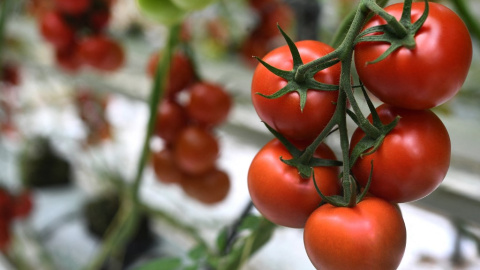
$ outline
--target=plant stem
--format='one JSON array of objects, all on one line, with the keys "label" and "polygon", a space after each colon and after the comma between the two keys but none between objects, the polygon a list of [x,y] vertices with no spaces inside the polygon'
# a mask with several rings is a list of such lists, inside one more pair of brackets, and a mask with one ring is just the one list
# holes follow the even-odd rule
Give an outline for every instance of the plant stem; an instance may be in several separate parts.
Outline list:
[{"label": "plant stem", "polygon": [[[4,44],[5,38],[5,31],[7,19],[10,9],[12,0],[3,0],[0,4],[1,5],[0,22],[0,54],[1,54],[3,53]],[[1,55],[0,56],[0,60],[1,59]]]},{"label": "plant stem", "polygon": [[128,191],[127,199],[123,200],[120,208],[113,222],[112,228],[109,231],[97,256],[93,259],[91,264],[86,268],[93,270],[100,269],[107,257],[111,255],[114,250],[123,247],[131,236],[138,224],[138,219],[139,215],[142,210],[140,203],[140,197],[139,190],[141,185],[144,168],[146,166],[150,153],[150,140],[155,126],[155,122],[157,113],[157,109],[164,92],[168,70],[170,66],[171,58],[175,47],[178,42],[178,38],[180,29],[180,25],[175,25],[170,28],[168,40],[157,68],[151,92],[149,107],[150,114],[141,154],[138,164],[136,176],[131,188]]}]

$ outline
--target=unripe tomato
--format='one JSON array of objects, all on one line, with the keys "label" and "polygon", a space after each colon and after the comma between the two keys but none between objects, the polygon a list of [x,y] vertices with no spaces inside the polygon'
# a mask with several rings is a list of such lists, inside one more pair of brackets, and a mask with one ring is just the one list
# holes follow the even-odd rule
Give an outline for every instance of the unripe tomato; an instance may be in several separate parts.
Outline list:
[{"label": "unripe tomato", "polygon": [[138,6],[140,10],[144,15],[153,20],[159,23],[167,25],[173,25],[179,23],[183,20],[187,13],[187,11],[178,7],[169,0],[136,0]]},{"label": "unripe tomato", "polygon": [[216,0],[171,0],[174,4],[182,9],[187,10],[197,10],[202,9],[214,2],[218,1]]}]

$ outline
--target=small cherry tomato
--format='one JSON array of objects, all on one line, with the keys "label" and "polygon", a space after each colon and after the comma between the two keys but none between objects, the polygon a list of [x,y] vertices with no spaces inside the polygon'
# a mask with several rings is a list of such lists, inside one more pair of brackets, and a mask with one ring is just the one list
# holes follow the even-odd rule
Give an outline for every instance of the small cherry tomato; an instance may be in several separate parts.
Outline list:
[{"label": "small cherry tomato", "polygon": [[[192,64],[189,58],[183,53],[177,50],[173,55],[171,61],[168,77],[166,84],[166,92],[167,96],[172,97],[182,90],[195,80],[195,72]],[[159,53],[155,53],[151,55],[151,56],[147,64],[146,70],[148,75],[153,78],[155,74],[159,59],[161,54]]]},{"label": "small cherry tomato", "polygon": [[307,255],[316,269],[350,270],[354,269],[383,270],[396,270],[401,261],[406,247],[406,230],[403,218],[397,206],[375,197],[367,197],[353,207],[336,207],[329,204],[322,205],[311,214],[306,223],[304,231],[304,242]]},{"label": "small cherry tomato", "polygon": [[159,136],[160,138],[164,139],[167,144],[171,144],[175,142],[182,130],[187,126],[188,122],[188,118],[184,108],[176,102],[168,99],[164,99],[161,103],[157,111],[156,125],[155,130],[155,135]]},{"label": "small cherry tomato", "polygon": [[165,148],[160,151],[153,152],[152,155],[152,161],[151,159],[153,169],[157,180],[164,183],[168,184],[173,183],[181,183],[184,177],[184,173],[180,169],[174,161],[173,156],[172,150],[168,149],[169,148]]},{"label": "small cherry tomato", "polygon": [[186,176],[181,183],[181,187],[187,195],[205,204],[214,204],[218,203],[222,201],[226,198],[229,193],[230,187],[230,179],[227,173],[221,170],[215,168],[203,174],[195,176]]},{"label": "small cherry tomato", "polygon": [[187,173],[195,175],[202,174],[212,169],[214,166],[219,154],[219,144],[216,137],[208,130],[197,126],[189,126],[182,131],[179,135],[174,146],[174,157],[175,161],[181,169]]},{"label": "small cherry tomato", "polygon": [[[279,225],[295,228],[302,228],[310,214],[321,204],[322,200],[314,185],[312,177],[308,179],[303,179],[299,174],[296,168],[288,165],[281,161],[280,157],[286,160],[291,159],[291,155],[278,139],[273,139],[262,148],[253,159],[248,172],[248,187],[252,201],[259,212],[269,220]],[[339,194],[341,190],[338,179],[339,170],[338,167],[315,167],[314,170],[316,182],[322,193],[328,196]],[[335,159],[335,155],[332,151],[326,144],[322,144],[315,153],[315,157],[327,159]]]},{"label": "small cherry tomato", "polygon": [[79,53],[85,63],[90,66],[97,69],[105,71],[115,71],[122,67],[125,61],[125,57],[123,49],[119,43],[103,35],[99,35],[86,38],[79,43]]},{"label": "small cherry tomato", "polygon": [[[397,115],[401,117],[397,125],[384,139],[380,147],[373,153],[359,158],[353,166],[352,173],[363,187],[367,184],[371,169],[371,164],[373,160],[373,172],[369,192],[388,201],[397,203],[413,201],[423,198],[435,190],[441,184],[450,166],[451,147],[450,138],[447,130],[440,119],[432,112],[428,110],[421,111],[396,108],[387,104],[383,104],[376,109],[382,122],[386,124],[394,120]],[[351,149],[365,136],[364,132],[358,127],[352,136]]]},{"label": "small cherry tomato", "polygon": [[79,15],[87,12],[91,4],[91,0],[55,0],[55,4],[57,9],[62,13],[70,15]]},{"label": "small cherry tomato", "polygon": [[232,101],[230,95],[219,85],[206,82],[199,82],[192,85],[187,89],[190,93],[190,98],[186,106],[186,110],[191,119],[195,120],[202,125],[212,126],[216,126],[224,122],[227,118],[229,112],[232,105]]},{"label": "small cherry tomato", "polygon": [[60,13],[53,11],[47,13],[41,18],[40,25],[40,31],[44,39],[53,45],[56,49],[63,49],[67,48],[73,44],[75,39],[75,33],[73,29],[65,20]]}]

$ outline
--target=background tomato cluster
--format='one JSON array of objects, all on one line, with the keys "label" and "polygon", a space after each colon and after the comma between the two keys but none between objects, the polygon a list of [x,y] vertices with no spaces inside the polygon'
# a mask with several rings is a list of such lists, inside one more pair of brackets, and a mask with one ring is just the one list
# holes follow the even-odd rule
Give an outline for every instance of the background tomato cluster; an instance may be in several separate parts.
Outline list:
[{"label": "background tomato cluster", "polygon": [[[15,4],[7,21],[1,53],[0,112],[0,184],[3,192],[1,196],[0,245],[8,244],[0,256],[7,259],[7,265],[32,265],[44,269],[81,269],[92,264],[104,245],[109,225],[129,207],[131,185],[135,176],[148,120],[148,104],[157,65],[168,36],[168,27],[141,13],[135,1],[110,1],[24,0]],[[186,259],[181,263],[236,259],[238,248],[252,243],[256,252],[238,269],[314,269],[303,246],[303,230],[266,224],[257,209],[248,207],[255,196],[248,191],[249,167],[260,149],[272,155],[257,170],[259,174],[283,157],[288,159],[288,154],[266,129],[251,104],[251,85],[256,62],[250,55],[262,57],[273,49],[285,44],[276,27],[276,21],[296,41],[300,23],[296,1],[270,0],[255,1],[236,0],[232,1],[200,1],[207,6],[202,9],[184,6],[181,10],[182,25],[180,42],[173,55],[165,93],[157,109],[158,126],[148,147],[152,152],[145,167],[139,192],[142,204],[138,223],[124,249],[110,257],[110,262],[137,267],[156,259],[167,258],[176,264],[178,258]],[[478,41],[473,34],[473,62],[465,83],[455,98],[422,116],[405,114],[402,119],[418,123],[420,118],[439,118],[449,133],[452,149],[451,167],[443,183],[426,199],[400,205],[407,228],[407,249],[399,269],[427,269],[431,266],[447,268],[460,265],[474,269],[478,266],[477,244],[479,163],[480,159],[478,95]],[[320,4],[317,38],[327,44],[342,20],[358,1],[311,1]],[[420,158],[424,161],[418,170],[408,164],[394,175],[401,177],[436,166],[440,154],[436,152]],[[329,136],[319,151],[318,156],[333,159],[341,157],[336,136]],[[263,176],[262,192],[289,192],[276,177]],[[316,175],[331,179],[331,195],[339,192],[337,178],[338,168],[320,168]],[[295,209],[283,209],[298,216],[281,225],[302,228],[307,215]],[[42,22],[46,18],[62,29],[49,34]],[[425,146],[433,143],[446,144],[434,131],[431,138],[421,143]],[[472,13],[478,15],[478,4],[474,1],[466,1]],[[390,108],[385,105],[379,109],[381,117],[389,118]],[[285,194],[281,201],[266,200],[265,204],[283,205],[288,199]],[[362,136],[349,121],[350,136]],[[383,103],[382,96],[371,95],[376,106]],[[286,215],[275,216],[262,212],[267,217],[281,221]],[[168,0],[177,8],[189,2]],[[450,0],[439,1],[457,11]],[[308,134],[297,142],[301,146],[310,138]],[[218,96],[218,101],[207,99],[203,95]],[[363,102],[360,107],[368,115],[368,108]],[[245,209],[251,214],[240,220]],[[299,201],[315,194],[305,194]],[[437,123],[427,129],[439,128]],[[361,97],[361,90],[354,93]]]}]

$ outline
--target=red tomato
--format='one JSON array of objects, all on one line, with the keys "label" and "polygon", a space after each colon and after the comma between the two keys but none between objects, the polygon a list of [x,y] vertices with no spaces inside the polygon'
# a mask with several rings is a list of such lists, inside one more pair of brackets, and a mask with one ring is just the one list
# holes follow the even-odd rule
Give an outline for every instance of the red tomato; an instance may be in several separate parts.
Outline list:
[{"label": "red tomato", "polygon": [[[397,115],[401,117],[397,125],[385,138],[382,145],[372,154],[359,158],[352,168],[353,174],[361,185],[366,186],[371,169],[371,162],[373,159],[373,174],[369,192],[388,201],[400,203],[418,200],[429,194],[441,184],[449,168],[451,152],[451,146],[448,132],[440,119],[430,110],[419,111],[396,108],[385,104],[376,108],[381,120],[384,124],[392,122]],[[352,137],[351,150],[365,134],[358,127]]]},{"label": "red tomato", "polygon": [[102,9],[99,9],[91,12],[88,17],[88,24],[92,30],[96,32],[100,32],[106,28],[110,20],[110,12],[111,11],[106,8]]},{"label": "red tomato", "polygon": [[187,195],[205,204],[215,204],[220,202],[224,200],[227,196],[229,192],[230,188],[230,180],[228,174],[222,171],[215,168],[205,173],[197,176],[186,176],[181,183],[181,187]]},{"label": "red tomato", "polygon": [[0,71],[0,82],[12,85],[19,85],[21,81],[21,77],[18,65],[12,62],[5,62],[1,64]]},{"label": "red tomato", "polygon": [[67,24],[64,18],[58,12],[52,11],[47,13],[41,18],[40,25],[40,30],[43,37],[51,44],[58,49],[63,49],[67,48],[73,44],[75,39],[75,33],[71,26]]},{"label": "red tomato", "polygon": [[63,49],[59,49],[55,50],[55,59],[56,63],[62,70],[70,73],[74,73],[80,70],[80,69],[82,65],[82,61],[78,53],[78,47],[76,46],[71,47]]},{"label": "red tomato", "polygon": [[187,115],[184,108],[176,102],[168,99],[164,99],[161,103],[157,111],[156,125],[155,130],[155,135],[156,135],[163,139],[168,143],[174,143],[183,129],[186,128],[188,121]]},{"label": "red tomato", "polygon": [[33,200],[31,191],[27,190],[23,191],[18,195],[14,199],[13,212],[13,216],[16,218],[24,218],[28,216],[29,216],[32,211],[33,207]]},{"label": "red tomato", "polygon": [[[308,179],[301,178],[297,169],[282,162],[279,158],[289,159],[293,157],[284,146],[276,138],[268,143],[257,153],[250,166],[248,174],[248,187],[252,201],[260,213],[271,221],[279,225],[296,228],[303,228],[308,217],[320,204],[322,200],[315,188],[312,178]],[[314,169],[316,182],[322,193],[328,196],[341,193],[338,178],[339,171],[338,167],[316,167]],[[335,159],[335,155],[327,145],[323,144],[317,150],[315,156],[320,158],[331,159]]]},{"label": "red tomato", "polygon": [[[374,64],[366,64],[366,62],[375,60],[379,56],[388,48],[388,44],[381,42],[367,42],[359,43],[355,48],[355,65],[360,79],[371,92],[381,100],[386,103],[399,107],[411,109],[428,109],[439,105],[451,99],[460,89],[467,76],[472,57],[472,42],[468,30],[462,20],[452,11],[441,4],[430,2],[428,18],[415,36],[416,48],[412,50],[406,48],[402,48],[394,52],[385,59]],[[424,10],[424,2],[413,3],[412,10],[412,21],[418,20]],[[389,13],[399,19],[403,9],[403,4],[394,4],[384,9]],[[385,23],[385,21],[376,15],[365,27],[370,27]]]},{"label": "red tomato", "polygon": [[79,15],[86,12],[89,8],[91,3],[91,0],[55,0],[56,8],[61,12],[65,14],[74,15]]},{"label": "red tomato", "polygon": [[[338,100],[338,91],[321,91],[309,90],[307,94],[307,101],[302,114],[300,107],[300,100],[299,95],[295,92],[289,93],[279,98],[273,99],[268,99],[257,94],[257,92],[266,95],[271,95],[284,87],[288,82],[284,79],[275,75],[259,63],[253,75],[251,92],[253,104],[257,113],[262,120],[289,139],[298,140],[313,140],[325,127],[333,115],[336,107],[334,103]],[[296,43],[304,64],[319,58],[333,51],[333,48],[321,42],[307,40]],[[290,71],[293,67],[293,60],[287,44],[270,52],[262,60],[277,68]],[[317,81],[329,84],[338,84],[340,75],[340,65],[336,64],[315,74],[315,78]]]},{"label": "red tomato", "polygon": [[[179,92],[193,82],[195,78],[195,72],[192,64],[189,58],[179,51],[176,51],[173,55],[171,62],[167,83],[166,88],[166,93],[168,96],[172,96]],[[146,70],[148,75],[153,78],[155,75],[156,70],[160,56],[160,53],[154,53],[150,58],[147,64]]]},{"label": "red tomato", "polygon": [[94,36],[88,37],[81,41],[79,45],[79,52],[82,59],[85,63],[94,68],[105,71],[115,71],[122,67],[125,61],[125,57],[123,49],[119,43],[103,35]]},{"label": "red tomato", "polygon": [[173,183],[181,183],[184,177],[184,174],[173,160],[173,152],[169,149],[165,148],[160,151],[152,153],[152,164],[156,178],[161,182],[168,184]]},{"label": "red tomato", "polygon": [[190,99],[186,106],[186,110],[191,119],[195,120],[202,124],[209,126],[215,126],[220,124],[225,121],[232,105],[232,100],[228,93],[219,85],[206,82],[199,82],[189,87],[188,89],[190,93]]},{"label": "red tomato", "polygon": [[219,145],[217,139],[212,133],[205,129],[197,126],[189,126],[182,131],[179,135],[174,146],[174,157],[175,161],[181,169],[187,173],[195,175],[199,175],[211,170],[214,166],[219,154]]},{"label": "red tomato", "polygon": [[318,269],[325,269],[346,270],[357,269],[380,270],[396,270],[401,261],[406,247],[406,228],[400,211],[396,206],[376,197],[367,197],[355,206],[351,208],[345,207],[337,207],[327,204],[321,206],[311,214],[306,223],[304,231],[304,242],[307,254],[313,265]]},{"label": "red tomato", "polygon": [[8,248],[11,240],[11,236],[10,227],[11,226],[10,222],[8,222],[4,220],[0,220],[0,251],[5,252]]}]

